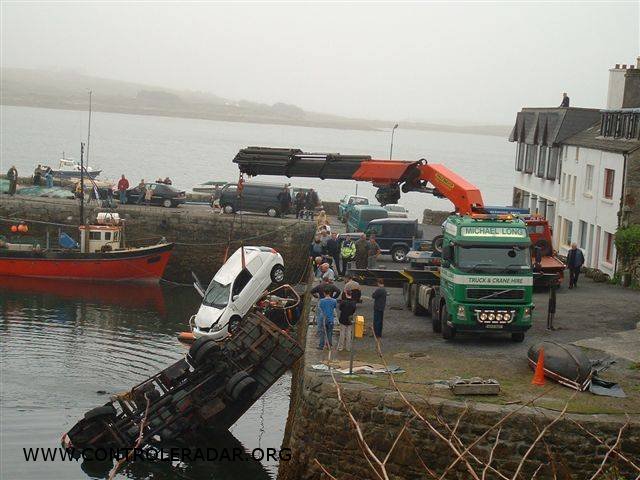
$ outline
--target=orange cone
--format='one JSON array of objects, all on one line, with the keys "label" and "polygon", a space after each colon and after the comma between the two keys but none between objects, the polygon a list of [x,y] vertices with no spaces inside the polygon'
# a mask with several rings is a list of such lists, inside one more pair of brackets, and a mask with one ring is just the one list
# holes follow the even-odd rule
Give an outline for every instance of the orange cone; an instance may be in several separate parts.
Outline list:
[{"label": "orange cone", "polygon": [[544,368],[544,349],[541,347],[539,351],[538,359],[536,365],[535,372],[531,383],[534,385],[543,386],[545,385]]}]

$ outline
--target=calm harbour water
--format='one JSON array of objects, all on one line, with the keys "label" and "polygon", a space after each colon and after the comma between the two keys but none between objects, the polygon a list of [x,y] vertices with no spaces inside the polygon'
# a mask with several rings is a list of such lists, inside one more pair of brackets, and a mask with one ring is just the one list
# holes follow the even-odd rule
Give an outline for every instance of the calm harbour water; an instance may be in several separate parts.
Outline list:
[{"label": "calm harbour water", "polygon": [[[3,480],[106,478],[108,472],[80,461],[25,462],[23,448],[36,447],[57,447],[61,436],[89,409],[105,403],[111,394],[126,390],[180,358],[186,350],[176,339],[176,333],[185,330],[188,318],[198,308],[199,296],[190,288],[169,288],[157,286],[90,285],[67,282],[0,277],[1,440],[2,448],[0,476]],[[288,409],[290,376],[286,375],[267,392],[231,429],[231,436],[206,440],[206,446],[216,449],[242,447],[250,451],[256,448],[280,448]],[[186,462],[182,464],[139,462],[125,469],[117,478],[144,479],[178,478],[185,479],[274,479],[277,468],[276,462],[237,462]]]},{"label": "calm harbour water", "polygon": [[[24,462],[22,447],[56,447],[62,434],[87,410],[106,401],[110,393],[128,389],[149,375],[178,359],[185,352],[174,336],[186,327],[199,302],[191,288],[168,289],[157,287],[85,286],[60,282],[24,281],[0,279],[0,317],[2,460],[0,466],[2,479],[66,479],[105,478],[105,472],[94,472],[76,462]],[[240,148],[251,145],[296,147],[308,151],[370,154],[375,158],[388,158],[389,132],[354,131],[210,121],[94,112],[89,164],[103,168],[102,178],[116,178],[124,172],[132,182],[170,176],[178,186],[189,188],[208,179],[236,181],[239,172],[231,160]],[[394,158],[413,160],[423,158],[446,165],[480,187],[487,204],[508,204],[511,198],[513,145],[498,137],[414,131],[398,129],[395,136]],[[86,140],[87,113],[83,112],[1,106],[0,170],[4,172],[14,163],[23,177],[29,175],[38,163],[56,165],[62,152],[79,159],[79,143]],[[246,449],[280,447],[287,413],[290,378],[285,376],[231,429],[233,436],[224,440],[225,444],[242,444]],[[272,461],[248,465],[207,463],[176,465],[137,464],[124,470],[119,478],[256,479],[273,477],[277,467]],[[316,187],[325,200],[335,200],[356,190],[356,182],[292,179],[295,185]],[[450,202],[415,193],[403,196],[402,201],[417,218],[425,207],[449,210]],[[358,193],[372,197],[375,189],[367,184],[359,184]]]},{"label": "calm harbour water", "polygon": [[[253,145],[301,148],[305,151],[368,154],[376,158],[388,159],[390,132],[346,130],[240,123],[93,112],[90,147],[90,166],[103,168],[102,178],[117,178],[125,172],[131,183],[170,175],[176,185],[189,189],[199,183],[209,180],[238,181],[238,167],[231,161],[240,148]],[[393,155],[394,159],[413,160],[424,158],[431,162],[444,164],[479,187],[487,204],[498,205],[510,204],[513,184],[513,144],[500,137],[407,130],[400,127],[395,134]],[[87,112],[1,106],[1,121],[0,170],[4,172],[14,163],[22,175],[29,176],[37,164],[57,165],[62,152],[79,160],[80,141],[86,141]],[[335,201],[347,193],[355,193],[356,182],[344,180],[323,180],[306,178],[260,177],[262,181],[287,180],[296,185],[317,188],[322,198]],[[413,215],[420,219],[424,207],[451,210],[451,204],[446,200],[418,193],[403,194],[401,202],[408,207]],[[366,183],[358,183],[358,192],[373,198],[376,189]]]}]

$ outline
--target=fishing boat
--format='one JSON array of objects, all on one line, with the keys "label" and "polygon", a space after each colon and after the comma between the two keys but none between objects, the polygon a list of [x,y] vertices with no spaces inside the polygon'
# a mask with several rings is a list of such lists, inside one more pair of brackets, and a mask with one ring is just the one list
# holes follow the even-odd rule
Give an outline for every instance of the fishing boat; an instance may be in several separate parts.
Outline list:
[{"label": "fishing boat", "polygon": [[80,242],[79,244],[65,234],[61,234],[59,248],[42,248],[39,244],[27,243],[14,243],[7,241],[0,241],[0,275],[22,277],[67,279],[97,281],[137,281],[158,282],[163,274],[173,249],[173,244],[165,242],[150,246],[128,248],[124,247],[124,225],[116,213],[98,213],[97,224],[79,225]]},{"label": "fishing boat", "polygon": [[[49,168],[51,168],[51,171],[54,177],[59,178],[80,178],[81,167],[80,163],[70,158],[65,158],[63,152],[63,156],[59,161],[58,169],[45,166],[39,168],[43,176]],[[94,179],[103,171],[99,169],[94,169],[87,165],[84,169],[84,176]]]}]

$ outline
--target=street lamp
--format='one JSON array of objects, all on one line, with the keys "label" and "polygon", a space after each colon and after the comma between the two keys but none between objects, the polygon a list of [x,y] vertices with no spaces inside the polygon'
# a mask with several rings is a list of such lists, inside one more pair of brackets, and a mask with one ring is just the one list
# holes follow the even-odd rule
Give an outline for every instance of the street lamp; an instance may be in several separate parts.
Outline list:
[{"label": "street lamp", "polygon": [[390,154],[390,160],[392,159],[393,147],[393,142],[395,130],[398,128],[398,124],[395,124],[392,129],[391,135]]}]

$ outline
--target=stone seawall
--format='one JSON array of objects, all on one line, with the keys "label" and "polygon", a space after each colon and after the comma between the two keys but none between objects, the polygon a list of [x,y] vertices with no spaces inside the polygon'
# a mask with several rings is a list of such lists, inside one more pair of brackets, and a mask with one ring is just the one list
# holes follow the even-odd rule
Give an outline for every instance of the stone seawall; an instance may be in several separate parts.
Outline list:
[{"label": "stone seawall", "polygon": [[[349,480],[376,478],[359,447],[355,431],[338,400],[336,389],[329,375],[310,371],[308,365],[294,370],[290,411],[283,445],[292,449],[293,457],[290,462],[280,462],[279,480],[327,479],[316,463],[316,458],[334,478]],[[359,423],[366,440],[380,459],[384,459],[405,423],[407,427],[389,458],[387,468],[390,478],[403,480],[428,478],[424,465],[433,470],[437,478],[455,458],[448,447],[423,423],[415,418],[398,393],[389,388],[340,380],[344,400]],[[509,478],[513,476],[521,460],[541,430],[558,416],[560,412],[515,405],[498,405],[483,403],[466,403],[407,394],[407,398],[426,419],[448,439],[451,434],[443,422],[452,430],[459,420],[456,432],[465,446],[469,446],[507,415],[512,414],[500,427],[499,443],[494,452],[492,465]],[[577,479],[589,478],[596,472],[626,419],[609,415],[567,415],[552,426],[530,453],[519,478],[529,479],[540,466],[536,478],[554,478]],[[619,450],[630,459],[637,462],[640,457],[640,424],[635,417],[625,430]],[[484,462],[488,460],[496,438],[496,427],[470,451]],[[637,475],[612,455],[604,472],[619,472],[619,476],[601,478],[633,478]],[[458,465],[445,478],[467,479],[472,478],[462,465]],[[606,443],[602,445],[574,421]],[[470,459],[480,477],[483,468]],[[489,471],[486,478],[498,478]]]},{"label": "stone seawall", "polygon": [[[154,207],[126,205],[117,207],[116,211],[125,221],[126,244],[136,246],[157,243],[162,237],[177,244],[163,278],[176,282],[192,283],[191,271],[195,272],[202,282],[207,282],[221,265],[230,236],[232,241],[229,248],[231,253],[241,245],[266,245],[277,249],[284,257],[288,282],[297,282],[305,269],[308,257],[307,249],[315,230],[315,224],[311,222],[244,215],[231,216],[215,214],[210,208],[185,206],[173,209]],[[77,239],[78,233],[75,227],[79,218],[79,202],[74,200],[26,197],[1,195],[0,200],[0,218],[32,221],[29,233],[41,239],[43,247],[47,228],[51,236],[51,244],[56,245],[59,228]],[[85,218],[95,220],[97,212],[106,211],[93,203],[85,206]],[[0,234],[11,236],[8,228],[12,221],[0,220]],[[63,224],[70,226],[59,226],[34,223],[39,221]]]}]

